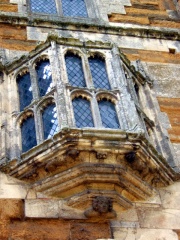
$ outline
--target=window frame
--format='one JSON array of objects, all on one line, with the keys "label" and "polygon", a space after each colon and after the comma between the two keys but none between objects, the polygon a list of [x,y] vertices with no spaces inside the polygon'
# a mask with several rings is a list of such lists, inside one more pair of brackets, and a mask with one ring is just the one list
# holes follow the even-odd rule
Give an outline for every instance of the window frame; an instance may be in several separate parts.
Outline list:
[{"label": "window frame", "polygon": [[84,1],[86,8],[87,13],[87,17],[74,16],[64,16],[63,13],[62,4],[62,0],[54,0],[57,12],[57,14],[42,13],[36,12],[31,11],[31,0],[26,0],[27,6],[27,11],[29,14],[42,15],[50,15],[62,17],[64,18],[64,17],[68,19],[69,18],[75,18],[84,19],[95,18],[99,17],[99,12],[97,8],[97,4],[96,4],[95,0],[84,0]]},{"label": "window frame", "polygon": [[[53,85],[51,90],[43,96],[40,96],[39,91],[38,80],[36,72],[36,63],[40,61],[48,60],[50,64],[51,68],[51,72],[52,72],[51,55],[47,54],[47,49],[37,56],[39,57],[36,56],[28,62],[28,66],[27,64],[25,64],[15,71],[14,77],[13,77],[15,85],[16,93],[16,99],[18,100],[18,104],[15,106],[17,114],[14,116],[16,117],[15,122],[15,128],[17,129],[17,133],[18,137],[13,140],[16,142],[18,142],[19,148],[18,152],[16,153],[20,158],[20,155],[25,153],[27,152],[22,152],[22,144],[21,125],[25,118],[27,118],[28,113],[31,112],[33,115],[35,126],[35,130],[37,145],[41,143],[46,140],[43,135],[43,126],[41,114],[41,110],[43,103],[47,104],[49,100],[57,106],[55,98],[55,92],[56,92],[53,74],[52,75],[52,85]],[[32,89],[32,93],[33,97],[31,103],[27,106],[21,111],[20,110],[20,105],[18,89],[17,78],[20,75],[26,74],[26,72],[29,72],[30,76],[31,85]],[[58,115],[58,108],[56,108],[57,110],[57,119],[59,128],[60,130],[60,121]],[[31,150],[30,148],[28,151]]]}]

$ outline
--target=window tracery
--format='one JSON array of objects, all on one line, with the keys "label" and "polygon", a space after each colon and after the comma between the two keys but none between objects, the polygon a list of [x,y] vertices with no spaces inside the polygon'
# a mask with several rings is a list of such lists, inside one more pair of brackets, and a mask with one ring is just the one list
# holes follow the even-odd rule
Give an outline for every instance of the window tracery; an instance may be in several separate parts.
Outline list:
[{"label": "window tracery", "polygon": [[[102,50],[93,49],[88,51],[77,47],[63,46],[59,45],[59,58],[52,60],[53,55],[49,55],[47,50],[41,51],[41,55],[30,61],[26,71],[17,75],[17,87],[23,89],[20,84],[20,80],[23,82],[28,79],[27,89],[31,89],[31,96],[30,101],[25,104],[25,107],[20,107],[20,111],[26,110],[32,107],[34,114],[33,118],[34,124],[34,134],[37,140],[33,140],[32,147],[55,135],[62,127],[61,122],[64,121],[67,127],[88,128],[92,128],[127,129],[128,125],[123,104],[123,95],[121,95],[119,80],[114,77],[114,75],[109,73],[113,64],[113,55],[111,50],[101,49]],[[33,121],[22,119],[21,130],[22,141],[25,142],[24,137],[28,131],[28,123],[25,121]],[[131,96],[135,96],[137,93],[134,85],[128,84],[131,89]],[[60,61],[60,69],[55,65],[49,65],[53,61]],[[22,147],[23,152],[29,149],[29,147]],[[23,99],[19,94],[20,103]],[[137,97],[133,99],[137,103]],[[62,100],[63,96],[65,99],[64,103]],[[27,126],[27,132],[25,130],[25,126]],[[52,80],[55,76],[56,80]],[[57,72],[54,75],[53,71]]]},{"label": "window tracery", "polygon": [[[67,52],[65,56],[66,69],[70,85],[77,88],[75,92],[77,93],[80,92],[81,97],[74,98],[72,102],[73,104],[74,118],[76,123],[76,127],[80,128],[81,127],[96,127],[100,128],[104,127],[109,128],[119,128],[120,126],[117,115],[114,105],[110,99],[114,97],[109,94],[108,100],[101,103],[101,100],[99,103],[99,108],[98,105],[98,100],[96,97],[96,93],[100,93],[100,89],[104,89],[106,96],[111,89],[108,76],[107,74],[105,58],[103,54],[100,54],[96,52],[92,53],[89,53],[89,57],[84,56],[89,64],[85,70],[90,72],[92,79],[87,77],[87,73],[85,80],[85,75],[83,71],[82,64],[82,59],[77,55],[73,53]],[[85,101],[86,97],[84,97],[84,90],[80,91],[79,88],[83,88],[90,93],[93,86],[94,92],[94,101],[91,101],[92,107],[90,107],[90,103]],[[101,114],[105,108],[108,110],[109,118],[108,116],[102,118]],[[80,68],[73,64],[78,58]],[[81,120],[87,118],[88,123]],[[105,123],[109,121],[113,122],[113,124]],[[93,95],[89,98],[93,99]],[[85,83],[85,82],[87,82],[87,88]],[[99,119],[97,122],[95,118]],[[93,111],[97,113],[95,115]],[[111,120],[109,119],[111,115]],[[104,117],[105,111],[103,115]],[[82,79],[83,81],[79,80]]]},{"label": "window tracery", "polygon": [[[22,149],[22,153],[27,151],[38,144],[44,140],[53,136],[58,130],[58,123],[56,107],[55,103],[52,101],[53,96],[48,100],[50,96],[49,93],[54,95],[52,76],[51,68],[49,59],[45,56],[42,55],[33,62],[35,63],[29,63],[29,68],[20,71],[16,78],[18,92],[19,98],[19,108],[21,112],[20,116],[20,126]],[[31,108],[34,112],[33,114],[27,114]],[[42,130],[43,134],[40,133]],[[41,112],[38,114],[39,110]]]}]

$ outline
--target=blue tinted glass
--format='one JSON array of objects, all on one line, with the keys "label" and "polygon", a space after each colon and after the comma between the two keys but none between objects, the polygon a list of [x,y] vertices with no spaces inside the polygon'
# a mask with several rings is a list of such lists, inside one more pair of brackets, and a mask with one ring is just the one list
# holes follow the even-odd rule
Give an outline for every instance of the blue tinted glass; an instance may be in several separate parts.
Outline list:
[{"label": "blue tinted glass", "polygon": [[57,113],[55,104],[54,104],[47,106],[44,110],[42,116],[43,121],[44,135],[44,139],[51,138],[57,131],[58,133],[59,127],[58,129]]},{"label": "blue tinted glass", "polygon": [[66,63],[66,67],[68,76],[69,84],[70,82],[71,86],[85,87],[86,86],[82,66],[81,58],[73,54],[69,53],[68,53],[65,58]]},{"label": "blue tinted glass", "polygon": [[24,120],[21,126],[21,130],[22,146],[22,152],[26,152],[27,151],[33,147],[37,145],[36,137],[35,126],[34,119],[33,117],[29,117],[25,120]]},{"label": "blue tinted glass", "polygon": [[53,0],[31,0],[31,4],[30,2],[31,7],[31,11],[34,12],[40,13],[55,14],[57,13],[56,8],[55,1]]},{"label": "blue tinted glass", "polygon": [[20,111],[21,111],[27,106],[31,103],[33,97],[32,92],[31,82],[30,78],[30,74],[28,73],[24,74],[26,75],[20,76],[20,74],[17,78],[17,80],[19,95],[20,107]]},{"label": "blue tinted glass", "polygon": [[90,102],[87,100],[80,97],[76,98],[75,98],[72,103],[73,103],[74,114],[76,125],[78,128],[89,127],[94,127],[92,115],[90,107]]},{"label": "blue tinted glass", "polygon": [[110,90],[111,89],[110,86],[106,70],[105,62],[104,59],[98,57],[92,58],[93,57],[89,58],[89,63],[92,77],[95,88],[98,88]]},{"label": "blue tinted glass", "polygon": [[63,14],[64,16],[79,17],[85,17],[89,16],[87,14],[86,6],[84,0],[62,0],[62,4]]},{"label": "blue tinted glass", "polygon": [[102,123],[105,128],[113,128],[115,129],[120,128],[119,122],[117,116],[114,104],[111,102],[106,100],[102,100],[98,102],[100,112]]},{"label": "blue tinted glass", "polygon": [[38,84],[40,96],[43,96],[47,94],[52,88],[52,78],[51,67],[49,61],[50,60],[46,60],[38,62],[36,68],[38,80]]}]

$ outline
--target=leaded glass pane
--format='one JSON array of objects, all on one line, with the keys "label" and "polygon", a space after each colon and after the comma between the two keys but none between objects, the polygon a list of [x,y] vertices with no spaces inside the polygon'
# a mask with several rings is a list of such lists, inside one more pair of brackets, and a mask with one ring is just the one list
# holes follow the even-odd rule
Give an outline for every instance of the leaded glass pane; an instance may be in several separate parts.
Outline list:
[{"label": "leaded glass pane", "polygon": [[55,14],[57,13],[56,7],[55,0],[31,0],[30,2],[31,10],[32,12],[39,13]]},{"label": "leaded glass pane", "polygon": [[49,61],[50,60],[44,60],[39,62],[38,61],[36,68],[38,80],[38,84],[40,96],[43,96],[47,94],[52,88],[52,78],[51,67]]},{"label": "leaded glass pane", "polygon": [[88,17],[86,7],[84,0],[62,0],[62,4],[63,14],[64,16],[77,17]]},{"label": "leaded glass pane", "polygon": [[105,99],[98,102],[102,123],[105,128],[111,128],[116,129],[120,128],[119,122],[117,116],[117,115],[114,104],[111,102]]},{"label": "leaded glass pane", "polygon": [[22,76],[19,75],[17,78],[18,90],[19,94],[20,110],[21,111],[27,106],[30,104],[33,98],[32,91],[30,75],[31,74],[27,73]]},{"label": "leaded glass pane", "polygon": [[36,137],[35,126],[34,119],[33,117],[29,117],[25,120],[24,120],[21,126],[21,130],[22,146],[22,152],[26,152],[27,151],[33,147],[37,145]]},{"label": "leaded glass pane", "polygon": [[94,127],[92,115],[90,107],[90,102],[88,100],[81,98],[83,97],[77,97],[79,98],[75,98],[72,103],[73,103],[74,114],[76,125],[78,128],[89,127]]},{"label": "leaded glass pane", "polygon": [[109,83],[108,76],[106,71],[105,60],[99,57],[90,57],[89,59],[89,63],[92,77],[95,88],[98,88],[110,90],[111,88]]},{"label": "leaded glass pane", "polygon": [[68,53],[65,58],[66,63],[66,67],[68,76],[69,84],[70,82],[71,86],[80,87],[85,87],[86,85],[83,71],[81,58],[80,57],[75,55],[71,53]]},{"label": "leaded glass pane", "polygon": [[57,113],[55,104],[50,104],[52,105],[47,106],[44,110],[42,114],[43,125],[44,135],[44,139],[50,138],[59,130],[57,117]]}]

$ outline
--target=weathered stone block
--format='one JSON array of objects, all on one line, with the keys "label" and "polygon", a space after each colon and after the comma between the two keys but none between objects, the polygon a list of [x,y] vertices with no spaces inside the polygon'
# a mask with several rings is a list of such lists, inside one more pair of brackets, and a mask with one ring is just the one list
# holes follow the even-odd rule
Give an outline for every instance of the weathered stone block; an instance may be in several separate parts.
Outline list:
[{"label": "weathered stone block", "polygon": [[180,214],[180,210],[172,209],[163,209],[161,208],[157,209],[148,208],[150,209],[142,208],[140,209],[138,209],[138,211],[140,226],[143,228],[147,228],[166,229],[179,229],[180,227],[180,218],[178,217]]},{"label": "weathered stone block", "polygon": [[28,189],[27,185],[20,181],[6,175],[2,173],[0,173],[0,199],[7,199],[11,198],[16,199],[24,199],[26,197]]},{"label": "weathered stone block", "polygon": [[125,229],[117,229],[113,232],[114,238],[116,240],[126,239],[127,240],[178,240],[177,234],[171,230],[164,230],[158,229],[160,230],[154,229],[127,229],[123,228]]},{"label": "weathered stone block", "polygon": [[171,209],[175,209],[180,210],[180,182],[176,182],[176,183],[166,188],[161,189],[159,190],[162,202],[162,206],[165,208]]}]

